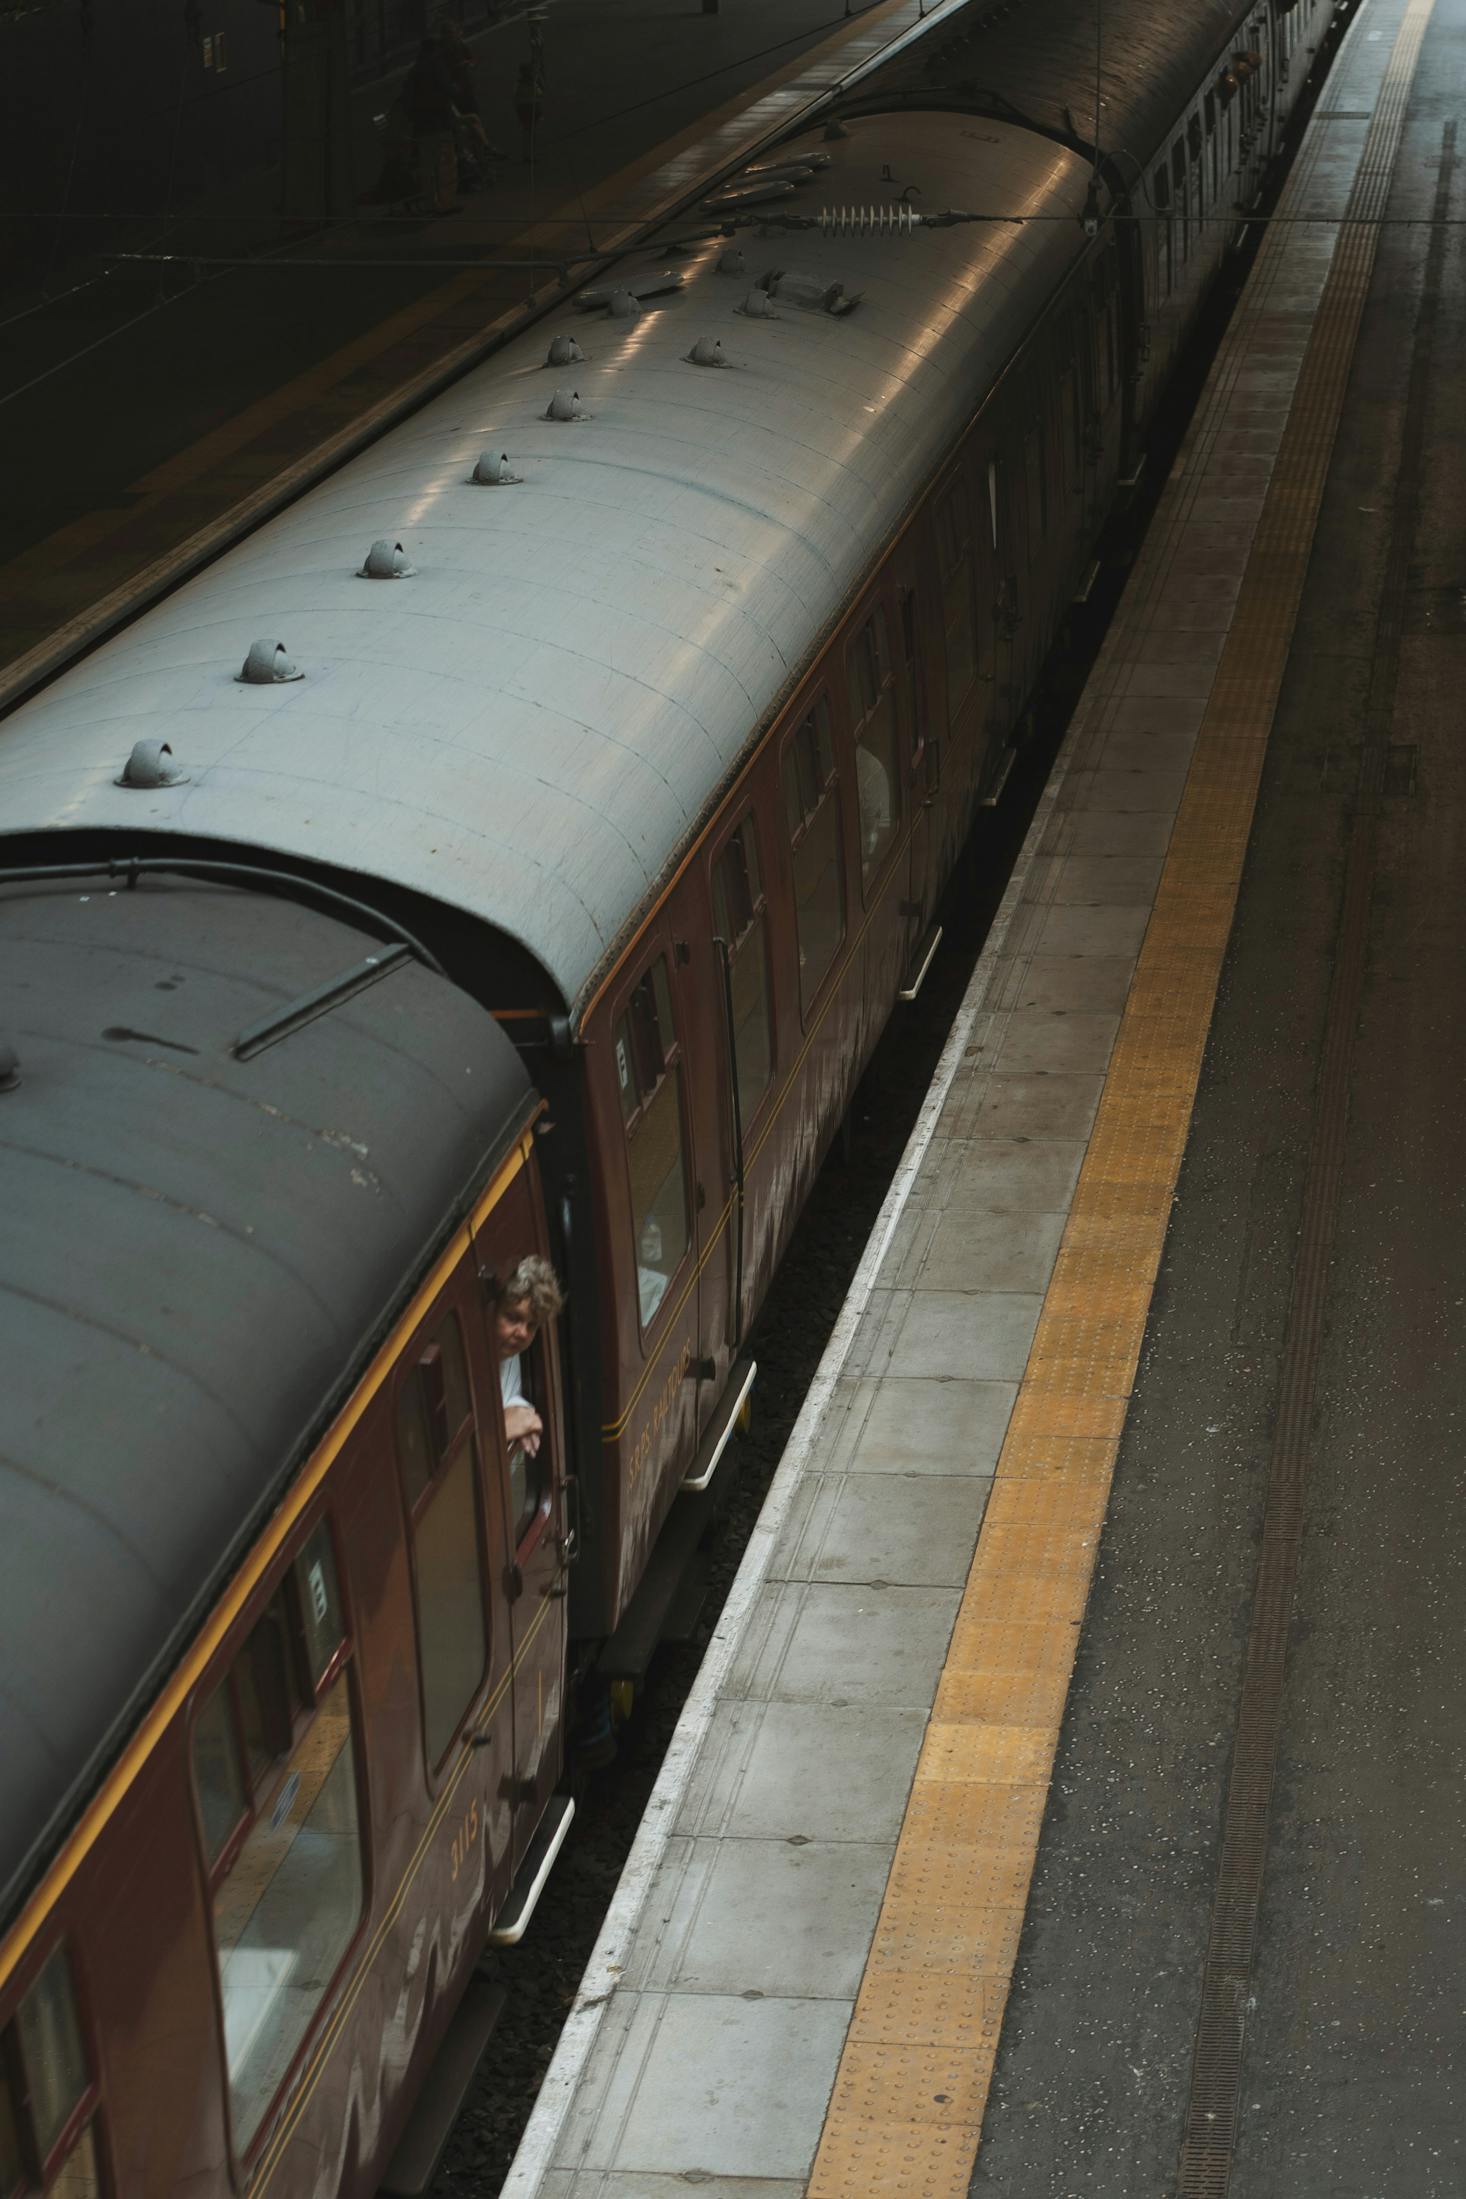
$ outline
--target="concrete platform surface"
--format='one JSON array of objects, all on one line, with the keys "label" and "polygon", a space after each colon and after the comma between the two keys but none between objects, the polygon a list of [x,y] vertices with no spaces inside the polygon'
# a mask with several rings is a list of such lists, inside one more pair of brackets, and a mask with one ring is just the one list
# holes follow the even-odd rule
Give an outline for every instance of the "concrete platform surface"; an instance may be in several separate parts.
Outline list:
[{"label": "concrete platform surface", "polygon": [[[959,2193],[1124,2195],[1188,2190],[1182,2160],[1270,1463],[1298,1358],[1295,1303],[1328,1292],[1309,1404],[1309,1499],[1231,2171],[1234,2194],[1440,2195],[1464,2190],[1460,1984],[1462,1735],[1452,1676],[1466,1658],[1466,1496],[1453,1437],[1463,1400],[1453,1322],[1466,1297],[1459,1112],[1461,771],[1449,698],[1466,682],[1466,619],[1440,611],[1461,489],[1460,274],[1440,215],[1455,185],[1452,107],[1466,62],[1466,0],[1369,0],[1342,54],[1037,819],[708,1655],[505,2193],[570,2199]],[[1378,812],[1359,1011],[1348,1027],[1349,1123],[1322,1267],[1310,1228],[1343,915],[1359,816]],[[1420,796],[1383,811],[1362,770],[1372,749],[1412,746]],[[1398,232],[1364,223],[1379,162],[1397,157]],[[1268,770],[1234,943],[1224,959],[1263,754]],[[1327,489],[1309,442],[1339,433]]]}]

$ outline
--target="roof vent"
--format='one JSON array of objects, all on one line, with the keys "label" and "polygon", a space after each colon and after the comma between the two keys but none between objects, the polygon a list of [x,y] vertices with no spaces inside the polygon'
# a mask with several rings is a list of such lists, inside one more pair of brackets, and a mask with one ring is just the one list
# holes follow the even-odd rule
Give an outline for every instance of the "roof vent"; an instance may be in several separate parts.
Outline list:
[{"label": "roof vent", "polygon": [[486,450],[479,455],[471,478],[473,483],[479,485],[518,485],[523,478],[511,470],[506,453],[494,454]]},{"label": "roof vent", "polygon": [[608,302],[609,312],[612,318],[636,318],[640,316],[643,307],[639,298],[632,290],[623,287],[613,289]]},{"label": "roof vent", "polygon": [[393,579],[413,576],[415,570],[408,561],[401,542],[394,542],[387,538],[380,538],[372,544],[363,566],[359,570],[359,577],[378,579]]},{"label": "roof vent", "polygon": [[138,789],[151,789],[185,783],[189,775],[168,760],[174,754],[169,743],[157,740],[142,740],[135,744],[123,769],[113,783],[120,787]]},{"label": "roof vent", "polygon": [[606,308],[624,317],[630,309],[616,301],[630,297],[638,307],[656,299],[676,293],[686,286],[686,274],[672,269],[665,269],[658,272],[634,278],[614,288],[590,288],[577,292],[572,301],[578,310],[589,312]]},{"label": "roof vent", "polygon": [[720,340],[703,337],[696,340],[686,357],[687,362],[698,366],[719,368],[727,365]]},{"label": "roof vent", "polygon": [[828,143],[848,138],[850,134],[849,130],[836,118],[831,118],[826,124],[823,131],[823,137]]},{"label": "roof vent", "polygon": [[747,264],[746,257],[742,250],[735,247],[723,252],[717,263],[717,273],[729,276],[744,276],[747,272]]},{"label": "roof vent", "polygon": [[788,175],[762,179],[757,176],[731,182],[703,201],[703,211],[713,214],[739,211],[746,207],[784,198],[794,194],[797,185]]},{"label": "roof vent", "polygon": [[841,282],[825,282],[817,276],[796,270],[773,269],[760,278],[760,285],[774,298],[808,311],[823,311],[840,318],[853,311],[861,301],[862,293],[848,293]]},{"label": "roof vent", "polygon": [[[737,180],[739,185],[778,183],[798,185],[811,180],[816,171],[816,163],[791,161],[747,168]],[[822,156],[823,164],[828,165],[828,156]]]},{"label": "roof vent", "polygon": [[251,645],[238,679],[247,684],[275,684],[297,680],[303,677],[281,643],[273,640],[258,640]]},{"label": "roof vent", "polygon": [[749,318],[777,318],[769,294],[761,287],[755,287],[747,293],[738,310]]},{"label": "roof vent", "polygon": [[741,172],[745,179],[792,178],[800,180],[829,167],[832,156],[825,152],[808,150],[784,160],[752,163]]},{"label": "roof vent", "polygon": [[553,368],[584,361],[585,355],[573,335],[561,334],[552,339],[545,363]]},{"label": "roof vent", "polygon": [[564,422],[581,420],[586,417],[578,391],[570,392],[561,389],[555,391],[544,415],[547,420]]},{"label": "roof vent", "polygon": [[16,1088],[21,1080],[18,1052],[10,1042],[0,1038],[0,1094]]}]

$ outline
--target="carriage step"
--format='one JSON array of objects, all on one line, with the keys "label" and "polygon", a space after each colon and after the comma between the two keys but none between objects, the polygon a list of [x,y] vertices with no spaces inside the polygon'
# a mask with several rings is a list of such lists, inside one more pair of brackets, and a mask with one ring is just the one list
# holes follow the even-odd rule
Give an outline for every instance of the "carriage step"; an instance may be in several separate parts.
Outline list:
[{"label": "carriage step", "polygon": [[575,1814],[575,1802],[569,1795],[557,1793],[551,1797],[542,1820],[526,1852],[506,1901],[486,1939],[490,1947],[516,1946],[524,1935]]},{"label": "carriage step", "polygon": [[941,924],[933,924],[920,943],[913,959],[912,973],[898,990],[898,998],[904,1002],[914,1001],[920,992],[943,935]]}]

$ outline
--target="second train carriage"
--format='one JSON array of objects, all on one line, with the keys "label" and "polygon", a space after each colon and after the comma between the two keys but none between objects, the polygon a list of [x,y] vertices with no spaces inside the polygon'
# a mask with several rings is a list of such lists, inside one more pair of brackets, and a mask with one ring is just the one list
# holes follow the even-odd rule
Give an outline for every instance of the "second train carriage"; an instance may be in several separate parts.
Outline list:
[{"label": "second train carriage", "polygon": [[[546,1805],[560,1765],[567,1633],[594,1646],[624,1625],[680,1486],[710,1463],[743,1383],[743,1343],[808,1184],[898,991],[918,978],[941,888],[977,804],[1000,786],[1028,693],[1158,389],[1329,12],[1324,0],[1247,13],[1216,0],[1107,8],[1109,141],[1085,138],[1074,17],[1053,0],[913,84],[909,57],[848,97],[817,198],[997,214],[903,240],[794,236],[656,243],[617,271],[615,311],[567,306],[16,713],[0,737],[0,1031],[20,1057],[0,1114],[7,1179],[20,1187],[0,1282],[23,1373],[0,1406],[13,1533],[0,1559],[7,1623],[0,2193],[372,2189],[485,1930],[546,1861]],[[482,1280],[533,1249],[563,1266],[572,1301],[536,1372],[550,1436],[535,1470],[505,1444]],[[148,862],[134,883],[20,874],[113,859]]]}]

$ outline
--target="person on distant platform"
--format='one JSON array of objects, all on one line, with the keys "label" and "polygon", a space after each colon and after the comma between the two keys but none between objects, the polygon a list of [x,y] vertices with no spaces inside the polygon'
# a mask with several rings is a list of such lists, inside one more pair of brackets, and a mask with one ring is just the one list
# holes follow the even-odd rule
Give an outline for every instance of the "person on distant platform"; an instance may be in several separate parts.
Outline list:
[{"label": "person on distant platform", "polygon": [[517,1443],[532,1457],[537,1455],[543,1433],[543,1420],[525,1393],[522,1363],[540,1329],[562,1311],[565,1301],[563,1290],[551,1264],[539,1255],[526,1255],[505,1279],[490,1284],[494,1307],[495,1333],[506,1434],[511,1450]]},{"label": "person on distant platform", "polygon": [[452,86],[457,129],[459,188],[477,188],[488,180],[486,170],[490,161],[502,161],[508,156],[490,141],[483,121],[476,76],[476,57],[459,24],[450,18],[444,18],[441,30]]},{"label": "person on distant platform", "polygon": [[536,61],[526,61],[520,64],[514,89],[514,107],[521,133],[523,161],[529,165],[534,160],[544,95],[543,66]]},{"label": "person on distant platform", "polygon": [[441,214],[455,210],[457,174],[453,64],[441,25],[428,32],[405,82],[403,96],[417,152],[421,191],[428,213]]}]

